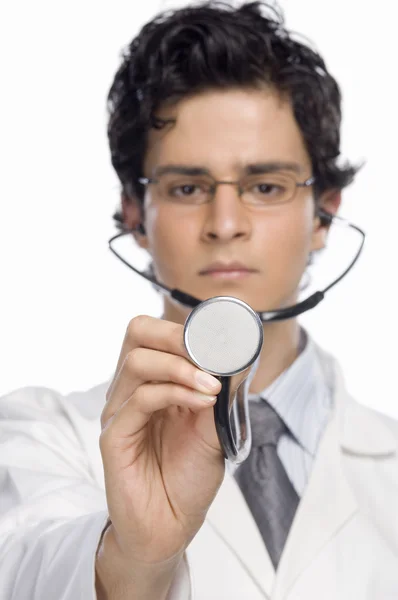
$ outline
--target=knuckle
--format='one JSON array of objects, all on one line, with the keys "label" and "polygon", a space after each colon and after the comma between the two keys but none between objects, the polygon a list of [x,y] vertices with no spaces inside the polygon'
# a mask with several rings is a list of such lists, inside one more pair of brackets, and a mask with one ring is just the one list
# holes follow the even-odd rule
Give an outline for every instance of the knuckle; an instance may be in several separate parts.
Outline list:
[{"label": "knuckle", "polygon": [[112,382],[109,386],[106,392],[105,396],[106,402],[109,402],[110,399],[112,394],[113,388],[113,380]]},{"label": "knuckle", "polygon": [[104,408],[101,414],[100,419],[101,428],[102,432],[104,430],[109,419],[108,411]]},{"label": "knuckle", "polygon": [[173,355],[169,355],[164,358],[164,362],[162,370],[163,372],[163,378],[162,376],[163,381],[171,383],[175,382],[179,382],[181,379],[181,368],[180,361],[179,357]]},{"label": "knuckle", "polygon": [[131,319],[128,325],[127,330],[127,337],[134,340],[138,338],[142,335],[142,332],[146,330],[148,326],[150,320],[148,316],[144,315],[138,315]]},{"label": "knuckle", "polygon": [[109,430],[110,429],[106,428],[101,433],[99,437],[99,446],[102,454],[106,450],[109,444]]},{"label": "knuckle", "polygon": [[195,370],[193,366],[185,359],[179,357],[177,361],[175,366],[176,380],[178,382],[189,383],[193,382]]},{"label": "knuckle", "polygon": [[138,410],[147,401],[148,397],[148,384],[145,384],[138,386],[133,395],[129,399],[129,403],[133,410]]},{"label": "knuckle", "polygon": [[129,373],[134,374],[139,368],[139,366],[141,362],[141,357],[142,353],[140,348],[135,348],[126,354],[125,363],[127,369]]}]

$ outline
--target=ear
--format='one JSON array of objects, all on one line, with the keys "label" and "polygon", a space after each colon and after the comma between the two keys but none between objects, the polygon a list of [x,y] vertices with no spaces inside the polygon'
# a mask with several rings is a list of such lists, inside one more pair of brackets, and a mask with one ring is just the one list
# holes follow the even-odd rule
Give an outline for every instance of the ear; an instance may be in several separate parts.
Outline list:
[{"label": "ear", "polygon": [[143,225],[144,214],[142,206],[138,199],[134,197],[128,197],[125,193],[121,193],[121,201],[124,225],[129,229],[134,229],[133,236],[136,242],[141,248],[146,249],[148,248],[148,244],[147,237],[144,231],[138,231],[137,229],[139,225]]},{"label": "ear", "polygon": [[[316,201],[316,208],[320,208],[333,215],[336,215],[341,203],[341,190],[332,189],[324,192]],[[313,233],[312,236],[311,252],[323,249],[326,245],[327,235],[331,223],[325,224],[316,212],[314,219]]]}]

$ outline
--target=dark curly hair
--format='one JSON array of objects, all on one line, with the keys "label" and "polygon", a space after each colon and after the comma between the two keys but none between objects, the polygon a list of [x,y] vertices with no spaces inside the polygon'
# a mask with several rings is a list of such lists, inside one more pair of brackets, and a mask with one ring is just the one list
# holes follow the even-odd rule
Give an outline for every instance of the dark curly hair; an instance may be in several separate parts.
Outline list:
[{"label": "dark curly hair", "polygon": [[[289,97],[311,161],[316,183],[315,196],[330,188],[342,189],[353,180],[357,168],[347,163],[339,166],[337,160],[340,153],[341,94],[337,83],[327,70],[325,62],[317,52],[285,28],[283,14],[278,7],[262,2],[251,2],[235,8],[226,2],[212,1],[180,9],[165,11],[146,24],[122,53],[122,62],[116,74],[108,95],[108,135],[112,163],[122,185],[122,194],[128,198],[137,198],[142,204],[145,188],[136,180],[143,175],[142,167],[146,149],[147,133],[150,128],[163,128],[167,122],[156,117],[156,111],[164,102],[175,102],[184,97],[209,89],[245,87],[254,88],[265,84],[271,86]],[[122,227],[123,217],[119,209],[113,216],[118,228]]]}]

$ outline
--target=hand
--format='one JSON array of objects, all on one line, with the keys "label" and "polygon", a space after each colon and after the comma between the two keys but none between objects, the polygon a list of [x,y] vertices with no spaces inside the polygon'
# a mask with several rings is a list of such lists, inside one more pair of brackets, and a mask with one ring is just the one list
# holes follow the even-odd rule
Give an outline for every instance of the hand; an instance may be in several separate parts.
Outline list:
[{"label": "hand", "polygon": [[[114,378],[107,392],[107,401],[101,416],[100,447],[104,468],[107,501],[114,537],[121,553],[129,560],[149,564],[162,563],[182,554],[201,526],[224,477],[224,460],[214,424],[213,407],[221,387],[219,380],[199,370],[189,359],[183,343],[183,326],[156,318],[141,316],[130,321],[122,347]],[[204,377],[214,383],[212,389],[205,387],[199,378]]]}]

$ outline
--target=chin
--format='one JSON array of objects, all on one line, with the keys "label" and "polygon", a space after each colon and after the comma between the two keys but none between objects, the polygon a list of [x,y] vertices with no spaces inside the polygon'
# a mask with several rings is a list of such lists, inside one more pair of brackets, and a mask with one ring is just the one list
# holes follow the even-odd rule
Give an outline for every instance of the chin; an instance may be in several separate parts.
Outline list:
[{"label": "chin", "polygon": [[246,303],[255,310],[259,311],[263,311],[266,304],[266,302],[261,302],[261,306],[256,306],[260,303],[258,301],[259,295],[243,289],[243,285],[232,284],[228,285],[224,285],[214,286],[210,288],[202,289],[195,291],[192,290],[190,293],[201,300],[206,300],[213,297],[220,296],[229,296],[234,297]]},{"label": "chin", "polygon": [[172,287],[188,293],[202,301],[218,296],[231,296],[245,302],[254,310],[258,312],[271,311],[291,305],[296,302],[295,295],[289,291],[288,293],[270,296],[269,292],[274,286],[267,286],[268,290],[261,289],[257,286],[249,286],[247,281],[223,281],[207,282],[207,285],[197,285],[198,282],[183,282],[175,284]]}]

